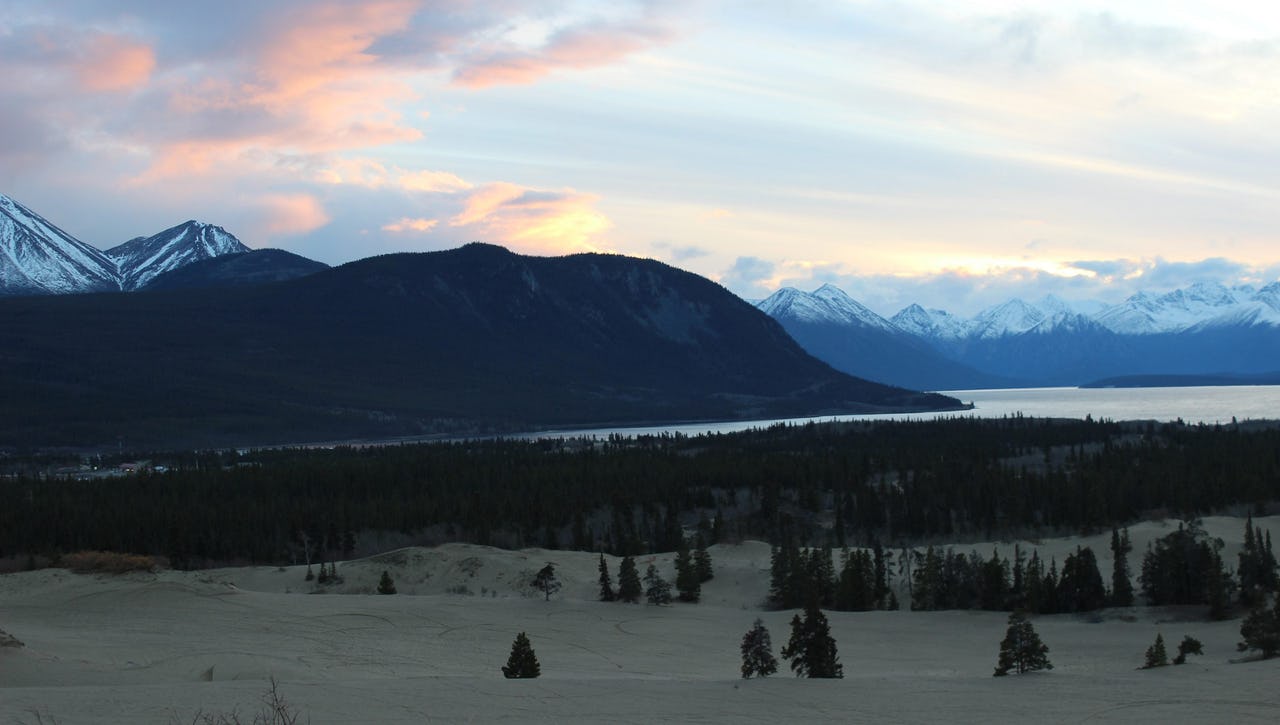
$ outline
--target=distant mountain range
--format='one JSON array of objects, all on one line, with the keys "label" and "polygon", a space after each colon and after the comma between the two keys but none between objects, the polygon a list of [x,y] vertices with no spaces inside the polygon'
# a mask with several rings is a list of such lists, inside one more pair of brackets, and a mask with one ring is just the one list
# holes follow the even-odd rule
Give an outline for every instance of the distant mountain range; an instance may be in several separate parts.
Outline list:
[{"label": "distant mountain range", "polygon": [[758,303],[758,307],[778,320],[807,350],[842,371],[891,384],[931,390],[1044,385],[1079,385],[1100,379],[1124,376],[1209,376],[1200,378],[1254,376],[1275,371],[1280,357],[1280,281],[1259,288],[1202,282],[1163,294],[1139,292],[1120,304],[1068,303],[1050,295],[1032,304],[1016,298],[987,309],[968,319],[913,303],[886,320],[829,284],[809,294],[788,287]]},{"label": "distant mountain range", "polygon": [[[0,194],[0,296],[14,296],[143,290],[154,285],[167,288],[183,285],[182,279],[189,278],[193,284],[242,284],[252,281],[278,280],[313,272],[328,266],[277,250],[252,250],[221,227],[191,220],[148,237],[138,237],[104,251],[77,239],[13,199]],[[165,280],[166,275],[194,264],[230,256],[242,257],[237,268],[219,275],[214,264],[201,274],[186,272],[184,278]]]},{"label": "distant mountain range", "polygon": [[[446,252],[386,255],[318,271],[311,261],[279,251],[248,252],[223,229],[191,223],[99,253],[28,210],[5,199],[6,222],[0,228],[9,297],[0,301],[0,374],[7,391],[0,399],[0,446],[199,447],[515,431],[557,426],[783,417],[845,413],[958,409],[959,400],[864,381],[842,373],[809,355],[771,318],[709,280],[653,261],[610,255],[528,258],[491,245],[473,244]],[[52,294],[98,290],[116,294]],[[282,268],[292,279],[274,279]]]}]

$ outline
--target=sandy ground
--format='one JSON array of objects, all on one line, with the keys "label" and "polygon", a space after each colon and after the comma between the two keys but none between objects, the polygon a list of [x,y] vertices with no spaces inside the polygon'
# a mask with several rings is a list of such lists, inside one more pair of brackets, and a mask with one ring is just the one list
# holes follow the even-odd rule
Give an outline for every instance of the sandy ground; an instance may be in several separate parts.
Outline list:
[{"label": "sandy ground", "polygon": [[[758,615],[770,627],[776,654],[786,640],[791,613],[758,610],[768,586],[769,547],[754,542],[711,548],[717,577],[704,586],[704,603],[663,607],[596,602],[596,555],[538,550],[512,552],[466,545],[404,550],[337,565],[345,582],[322,590],[304,580],[305,568],[253,568],[108,576],[49,570],[0,576],[0,627],[25,643],[25,648],[0,647],[0,723],[190,723],[198,712],[252,715],[273,676],[285,697],[312,723],[527,722],[797,722],[956,723],[1025,722],[1280,722],[1280,660],[1246,662],[1237,651],[1239,620],[1211,623],[1195,620],[1198,610],[1136,608],[1034,619],[1055,668],[1050,672],[1003,678],[991,678],[1007,615],[975,612],[912,612],[828,613],[845,672],[844,680],[800,680],[785,670],[763,681],[738,677],[740,639]],[[1158,631],[1172,652],[1186,633],[1203,641],[1205,654],[1182,667],[1136,670]],[[516,633],[527,632],[544,672],[538,680],[505,680],[500,673]],[[1062,558],[1079,543],[1093,545],[1106,578],[1111,568],[1106,536],[1038,541],[1041,555]],[[547,561],[554,562],[566,587],[548,602],[528,586],[528,578]],[[1226,541],[1225,557],[1233,566],[1243,533],[1240,519],[1210,518],[1205,528]],[[1172,529],[1177,522],[1154,522],[1131,528],[1135,572],[1148,540]],[[371,594],[383,569],[390,571],[400,592],[392,597]],[[1256,522],[1280,535],[1280,516]],[[657,556],[658,567],[671,577],[671,556]],[[1011,543],[999,543],[1002,556],[1012,552]],[[989,555],[992,543],[972,546]],[[607,559],[616,578],[618,558]]]}]

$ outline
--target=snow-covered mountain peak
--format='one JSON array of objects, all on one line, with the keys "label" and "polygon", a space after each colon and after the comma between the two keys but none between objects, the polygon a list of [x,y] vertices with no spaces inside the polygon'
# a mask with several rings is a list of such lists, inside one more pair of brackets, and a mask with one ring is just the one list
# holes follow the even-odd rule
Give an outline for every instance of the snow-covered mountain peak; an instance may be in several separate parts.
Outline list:
[{"label": "snow-covered mountain peak", "polygon": [[959,339],[967,333],[968,327],[966,322],[943,310],[937,309],[927,309],[918,304],[913,303],[896,314],[889,320],[902,331],[921,337],[950,340]]},{"label": "snow-covered mountain peak", "polygon": [[758,304],[758,308],[776,319],[786,318],[802,322],[819,324],[824,323],[870,326],[892,332],[898,331],[894,325],[852,298],[835,286],[828,284],[809,294],[791,287],[781,289]]},{"label": "snow-covered mountain peak", "polygon": [[983,339],[1002,337],[1025,332],[1046,319],[1046,313],[1018,298],[1014,298],[1003,303],[987,309],[978,314],[972,321],[971,336]]},{"label": "snow-covered mountain peak", "polygon": [[116,263],[100,251],[80,241],[8,196],[0,195],[0,294],[55,294],[114,290],[119,288]]},{"label": "snow-covered mountain peak", "polygon": [[190,220],[149,237],[133,239],[109,250],[107,254],[116,261],[121,271],[121,287],[127,290],[141,288],[156,276],[191,263],[219,256],[246,252],[251,250],[220,226]]},{"label": "snow-covered mountain peak", "polygon": [[138,237],[105,252],[80,241],[8,196],[0,193],[0,295],[61,294],[137,289],[158,275],[197,261],[251,250],[222,227],[194,220],[190,220],[151,237]]}]

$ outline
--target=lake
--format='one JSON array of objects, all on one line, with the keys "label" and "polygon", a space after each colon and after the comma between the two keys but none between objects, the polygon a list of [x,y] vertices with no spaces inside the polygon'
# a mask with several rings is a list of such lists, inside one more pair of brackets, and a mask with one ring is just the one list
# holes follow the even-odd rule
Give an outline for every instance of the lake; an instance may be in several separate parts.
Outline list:
[{"label": "lake", "polygon": [[940,391],[976,406],[973,410],[929,413],[834,416],[746,421],[690,423],[653,426],[597,428],[526,433],[518,438],[561,437],[606,437],[612,433],[627,436],[670,434],[728,433],[782,423],[801,424],[811,422],[857,420],[919,420],[965,416],[993,418],[1020,414],[1031,417],[1073,418],[1082,419],[1090,415],[1095,419],[1172,421],[1180,419],[1188,423],[1229,423],[1234,416],[1238,421],[1280,418],[1280,386],[1207,386],[1197,387],[1084,389],[1071,387]]}]

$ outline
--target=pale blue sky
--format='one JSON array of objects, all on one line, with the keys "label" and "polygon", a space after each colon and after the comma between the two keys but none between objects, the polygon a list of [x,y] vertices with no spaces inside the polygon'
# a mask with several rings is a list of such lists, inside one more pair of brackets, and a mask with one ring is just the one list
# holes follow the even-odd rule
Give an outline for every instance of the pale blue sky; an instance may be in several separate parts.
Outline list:
[{"label": "pale blue sky", "polygon": [[1139,287],[1165,289],[1199,279],[1260,284],[1280,277],[1276,206],[1280,190],[1280,13],[1252,2],[813,2],[809,3],[649,2],[228,2],[213,10],[184,3],[0,0],[0,101],[0,188],[86,241],[104,248],[194,217],[221,224],[252,246],[278,246],[334,264],[388,251],[428,251],[481,239],[538,254],[595,250],[654,257],[718,280],[744,297],[759,297],[784,284],[808,289],[832,281],[884,314],[913,301],[965,313],[1012,295],[1119,300]]}]

